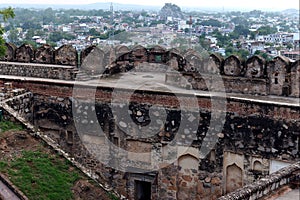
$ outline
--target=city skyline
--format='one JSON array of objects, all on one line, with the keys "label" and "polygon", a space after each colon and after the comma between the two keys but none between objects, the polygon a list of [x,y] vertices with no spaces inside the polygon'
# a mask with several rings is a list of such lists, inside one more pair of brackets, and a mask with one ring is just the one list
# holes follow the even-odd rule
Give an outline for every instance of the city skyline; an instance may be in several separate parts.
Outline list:
[{"label": "city skyline", "polygon": [[111,1],[107,0],[85,0],[84,2],[79,0],[67,0],[63,1],[39,0],[0,0],[0,4],[38,4],[61,5],[83,5],[97,3],[107,3],[109,2],[123,4],[131,4],[141,5],[148,6],[146,5],[153,6],[162,6],[166,3],[173,3],[181,7],[206,8],[218,8],[231,9],[229,8],[238,9],[238,8],[245,9],[249,9],[272,10],[276,10],[295,9],[299,9],[299,0],[288,0],[284,1],[280,0],[270,0],[258,1],[260,0],[244,1],[241,6],[240,1],[234,0],[230,0],[222,1],[224,0],[219,0],[201,1],[203,2],[192,0],[185,0],[184,2],[179,0],[169,0],[165,2],[164,1],[156,0],[148,1],[128,0],[124,3],[124,1],[120,0],[115,0]]}]

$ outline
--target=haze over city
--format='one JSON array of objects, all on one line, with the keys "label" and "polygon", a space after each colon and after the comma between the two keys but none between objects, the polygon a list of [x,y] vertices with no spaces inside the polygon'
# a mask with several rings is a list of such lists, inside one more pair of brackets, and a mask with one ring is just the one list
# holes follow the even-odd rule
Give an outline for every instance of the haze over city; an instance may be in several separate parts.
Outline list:
[{"label": "haze over city", "polygon": [[179,0],[170,0],[166,2],[158,0],[147,1],[131,0],[127,0],[126,2],[122,0],[115,0],[111,1],[105,0],[85,0],[87,1],[73,0],[56,1],[48,0],[24,0],[20,1],[14,0],[0,0],[0,4],[38,4],[61,5],[74,5],[100,3],[106,3],[110,2],[122,4],[148,5],[151,6],[162,6],[167,2],[175,4],[179,6],[189,8],[187,7],[200,8],[222,8],[226,10],[229,9],[250,9],[273,10],[278,10],[278,11],[286,9],[299,9],[299,0],[288,0],[284,1],[280,0],[265,0],[261,1],[259,0],[245,1],[241,2],[236,0],[217,0],[203,1],[187,0],[183,1]]}]

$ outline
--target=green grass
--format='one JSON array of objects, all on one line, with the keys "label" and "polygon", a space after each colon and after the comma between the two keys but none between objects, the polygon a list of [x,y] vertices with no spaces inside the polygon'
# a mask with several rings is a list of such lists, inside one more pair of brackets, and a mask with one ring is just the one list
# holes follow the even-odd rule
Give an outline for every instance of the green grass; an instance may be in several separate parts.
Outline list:
[{"label": "green grass", "polygon": [[109,198],[112,200],[119,200],[119,198],[112,193],[108,193]]},{"label": "green grass", "polygon": [[75,171],[70,171],[70,165],[63,159],[61,159],[57,156],[50,156],[47,154],[40,152],[24,151],[21,157],[11,162],[9,166],[5,162],[0,162],[0,169],[1,171],[5,170],[9,175],[11,180],[29,199],[36,200],[41,200],[39,199],[48,200],[56,200],[58,199],[63,200],[72,199],[73,195],[71,189],[75,182],[75,181],[79,179],[79,173]]},{"label": "green grass", "polygon": [[7,163],[3,161],[0,161],[0,172],[3,172],[6,167],[7,167]]},{"label": "green grass", "polygon": [[1,131],[0,132],[4,132],[10,130],[23,130],[23,127],[21,125],[14,123],[10,121],[9,121],[4,120],[0,121],[0,127]]}]

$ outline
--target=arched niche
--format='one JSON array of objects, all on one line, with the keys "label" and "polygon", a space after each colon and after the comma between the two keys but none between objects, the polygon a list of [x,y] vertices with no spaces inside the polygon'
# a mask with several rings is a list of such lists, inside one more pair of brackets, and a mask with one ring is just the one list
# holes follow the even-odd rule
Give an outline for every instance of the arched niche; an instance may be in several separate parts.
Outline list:
[{"label": "arched niche", "polygon": [[246,70],[245,77],[250,78],[262,78],[265,74],[265,66],[266,62],[265,59],[260,56],[256,55],[254,56],[253,56],[246,61]]},{"label": "arched niche", "polygon": [[243,185],[243,172],[241,168],[239,167],[234,163],[235,164],[229,165],[226,169],[226,193],[229,193],[235,191],[237,189],[242,187]]},{"label": "arched niche", "polygon": [[180,166],[181,170],[188,169],[193,169],[198,170],[199,166],[199,162],[198,158],[197,158],[194,156],[190,154],[186,154],[181,156],[178,158],[178,166]]},{"label": "arched niche", "polygon": [[263,171],[264,170],[264,166],[263,165],[260,161],[256,160],[255,162],[254,160],[253,166],[253,170],[258,171]]},{"label": "arched niche", "polygon": [[53,64],[54,62],[54,51],[53,47],[47,44],[45,44],[43,45],[36,50],[35,55],[35,61],[36,63]]},{"label": "arched niche", "polygon": [[234,55],[232,55],[225,59],[224,64],[224,74],[228,76],[233,76],[237,77],[242,75],[243,69],[242,63],[240,59],[236,56]]}]

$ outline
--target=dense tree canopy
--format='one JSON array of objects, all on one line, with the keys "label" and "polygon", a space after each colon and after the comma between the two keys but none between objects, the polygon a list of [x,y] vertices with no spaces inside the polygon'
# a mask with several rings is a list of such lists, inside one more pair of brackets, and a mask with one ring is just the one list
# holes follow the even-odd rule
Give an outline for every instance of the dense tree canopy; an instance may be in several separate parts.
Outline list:
[{"label": "dense tree canopy", "polygon": [[277,28],[275,27],[265,26],[260,27],[258,30],[257,30],[260,36],[261,35],[266,35],[273,34],[277,32]]},{"label": "dense tree canopy", "polygon": [[200,23],[201,25],[206,26],[221,27],[222,27],[222,23],[219,21],[215,19],[208,19],[210,20],[205,20]]},{"label": "dense tree canopy", "polygon": [[50,34],[49,39],[50,42],[56,42],[62,40],[62,39],[71,40],[77,38],[73,35],[68,33],[61,32],[57,31],[59,32],[54,32]]},{"label": "dense tree canopy", "polygon": [[[2,19],[5,21],[6,21],[10,18],[13,18],[15,16],[14,12],[12,8],[8,8],[6,9],[0,10],[0,15],[2,15]],[[5,54],[6,49],[5,46],[5,41],[2,36],[4,33],[4,28],[0,26],[0,57],[4,56]]]},{"label": "dense tree canopy", "polygon": [[231,38],[233,39],[237,39],[241,36],[247,37],[250,33],[249,29],[245,26],[241,25],[237,25],[234,30],[231,34]]}]

